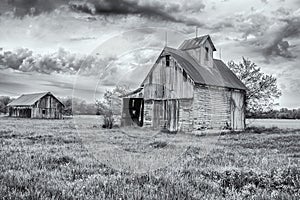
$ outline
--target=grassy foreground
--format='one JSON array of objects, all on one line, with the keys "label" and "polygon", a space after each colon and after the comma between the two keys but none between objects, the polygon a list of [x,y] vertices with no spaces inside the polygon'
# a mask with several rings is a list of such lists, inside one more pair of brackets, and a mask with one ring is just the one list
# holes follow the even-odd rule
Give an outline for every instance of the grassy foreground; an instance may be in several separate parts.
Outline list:
[{"label": "grassy foreground", "polygon": [[[79,120],[74,124],[73,120],[45,120],[13,119],[0,117],[0,198],[5,199],[289,199],[300,199],[300,131],[293,130],[267,129],[250,129],[244,133],[215,136],[198,136],[187,134],[170,135],[165,133],[154,133],[149,130],[138,129],[136,130],[124,129],[102,130],[99,120],[85,119]],[[104,154],[111,156],[101,160]],[[147,169],[148,165],[155,163],[157,164]],[[128,135],[130,131],[139,133]],[[152,137],[142,137],[147,134]],[[143,167],[143,171],[137,171]]]}]

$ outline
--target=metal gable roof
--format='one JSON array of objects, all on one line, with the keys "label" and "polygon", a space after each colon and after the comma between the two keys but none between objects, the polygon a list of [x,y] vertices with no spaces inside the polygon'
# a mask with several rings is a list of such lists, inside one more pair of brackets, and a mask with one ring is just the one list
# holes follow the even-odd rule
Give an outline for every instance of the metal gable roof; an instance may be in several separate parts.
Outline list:
[{"label": "metal gable roof", "polygon": [[193,57],[186,52],[181,50],[175,49],[168,47],[164,47],[164,54],[170,54],[187,73],[191,77],[195,83],[214,86],[226,87],[236,89],[246,90],[246,87],[244,85],[226,65],[220,60],[214,59],[214,65],[212,68],[210,67],[201,66]]},{"label": "metal gable roof", "polygon": [[[30,106],[34,105],[37,101],[46,95],[49,94],[53,96],[51,92],[45,92],[41,93],[27,94],[25,94],[21,95],[21,96],[14,100],[6,106]],[[61,103],[60,100],[59,102]]]},{"label": "metal gable roof", "polygon": [[179,46],[179,49],[184,50],[190,49],[197,48],[201,45],[205,43],[204,42],[208,39],[213,48],[213,51],[217,50],[216,49],[209,35],[205,35],[203,36],[194,38],[186,40]]}]

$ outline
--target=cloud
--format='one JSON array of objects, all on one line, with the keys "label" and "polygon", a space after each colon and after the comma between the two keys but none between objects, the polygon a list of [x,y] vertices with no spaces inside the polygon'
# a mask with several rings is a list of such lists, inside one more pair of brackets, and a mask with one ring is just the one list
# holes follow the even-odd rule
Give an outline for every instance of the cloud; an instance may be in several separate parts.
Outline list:
[{"label": "cloud", "polygon": [[300,36],[300,15],[296,16],[291,15],[293,16],[288,16],[284,18],[280,19],[280,20],[283,24],[280,28],[271,35],[269,35],[271,41],[268,46],[266,46],[263,50],[264,55],[268,57],[269,56],[280,56],[286,58],[296,58],[296,55],[292,55],[294,54],[290,51],[291,46],[288,40],[288,39],[295,38],[299,36]]},{"label": "cloud", "polygon": [[272,15],[267,15],[259,11],[254,12],[249,14],[245,13],[240,13],[233,16],[228,17],[218,21],[210,26],[210,29],[214,32],[219,32],[225,29],[229,32],[231,31],[234,33],[240,35],[235,38],[242,45],[249,48],[249,50],[261,53],[267,61],[272,58],[277,57],[281,57],[287,59],[291,59],[296,58],[296,54],[292,50],[298,45],[291,42],[295,42],[300,35],[300,11],[296,11],[293,13],[289,10],[280,8],[273,12],[272,11]]},{"label": "cloud", "polygon": [[262,3],[268,4],[268,0],[261,0]]},{"label": "cloud", "polygon": [[189,26],[203,26],[203,23],[196,19],[187,17],[180,12],[184,12],[193,13],[202,12],[205,6],[201,1],[193,2],[186,1],[181,4],[172,3],[157,1],[146,2],[141,0],[137,1],[121,0],[113,0],[115,1],[107,0],[102,0],[98,1],[94,0],[88,0],[84,1],[70,1],[69,4],[70,8],[76,11],[87,13],[93,15],[138,15],[144,17],[163,20],[173,22],[179,23],[183,23]]},{"label": "cloud", "polygon": [[[200,0],[186,0],[174,2],[165,1],[129,0],[66,0],[5,0],[4,2],[0,2],[0,13],[11,12],[15,17],[36,16],[44,13],[48,13],[63,7],[67,8],[67,7],[76,12],[86,13],[91,15],[112,16],[138,16],[154,20],[160,20],[177,23],[182,23],[188,26],[197,26],[202,27],[203,25],[196,17],[186,17],[190,15],[202,13],[205,8],[205,4]],[[69,12],[69,9],[59,9],[63,12]]]},{"label": "cloud", "polygon": [[97,57],[93,56],[89,56],[73,54],[64,50],[65,49],[59,49],[57,52],[43,55],[39,54],[33,54],[31,50],[21,48],[14,51],[5,51],[0,54],[0,69],[11,69],[22,72],[38,72],[44,74],[60,73],[65,74],[74,74],[78,73],[82,75],[86,75],[97,74],[99,70],[104,69],[105,67],[113,58],[98,59]]},{"label": "cloud", "polygon": [[5,6],[8,10],[13,12],[15,16],[20,17],[22,17],[26,15],[38,15],[45,12],[50,12],[54,10],[60,6],[68,3],[68,0],[5,0],[0,4],[3,8]]}]

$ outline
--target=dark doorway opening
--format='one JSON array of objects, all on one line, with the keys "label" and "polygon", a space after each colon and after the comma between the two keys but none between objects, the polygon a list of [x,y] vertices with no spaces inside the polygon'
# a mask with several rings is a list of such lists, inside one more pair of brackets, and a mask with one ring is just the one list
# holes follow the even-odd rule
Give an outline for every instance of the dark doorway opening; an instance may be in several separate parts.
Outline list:
[{"label": "dark doorway opening", "polygon": [[124,98],[123,101],[122,125],[125,126],[137,125],[142,127],[143,125],[144,107],[144,102],[143,98]]},{"label": "dark doorway opening", "polygon": [[19,117],[26,118],[31,118],[31,109],[29,108],[21,108],[19,111]]}]

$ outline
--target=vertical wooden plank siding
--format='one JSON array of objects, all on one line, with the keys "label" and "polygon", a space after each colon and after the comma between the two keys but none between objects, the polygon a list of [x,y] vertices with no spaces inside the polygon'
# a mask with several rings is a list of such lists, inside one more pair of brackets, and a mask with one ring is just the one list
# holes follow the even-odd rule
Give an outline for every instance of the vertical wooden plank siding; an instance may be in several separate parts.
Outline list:
[{"label": "vertical wooden plank siding", "polygon": [[[184,81],[183,76],[183,71],[180,65],[171,57],[170,58],[170,66],[167,67],[165,64],[165,57],[162,57],[159,61],[154,67],[153,71],[148,75],[144,83],[144,100],[151,99],[155,99],[157,100],[162,99],[182,99],[193,98],[193,84],[190,78],[186,81]],[[175,68],[175,61],[177,66]]]},{"label": "vertical wooden plank siding", "polygon": [[245,119],[244,101],[244,94],[238,91],[231,91],[231,126],[233,129],[234,130],[242,130],[245,128],[244,117]]}]

